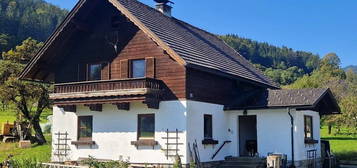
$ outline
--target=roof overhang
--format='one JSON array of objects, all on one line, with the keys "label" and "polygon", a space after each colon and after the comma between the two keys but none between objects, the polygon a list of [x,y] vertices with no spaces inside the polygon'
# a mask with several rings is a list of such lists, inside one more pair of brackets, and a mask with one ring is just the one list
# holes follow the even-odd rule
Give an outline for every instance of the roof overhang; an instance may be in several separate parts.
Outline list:
[{"label": "roof overhang", "polygon": [[238,107],[230,106],[225,106],[225,110],[252,110],[271,109],[275,109],[290,108],[298,110],[310,110],[318,112],[322,115],[327,115],[340,114],[341,110],[335,98],[330,89],[326,89],[312,104],[295,104],[275,105],[268,105],[270,104],[263,105],[253,106],[255,105],[250,106],[250,105]]}]

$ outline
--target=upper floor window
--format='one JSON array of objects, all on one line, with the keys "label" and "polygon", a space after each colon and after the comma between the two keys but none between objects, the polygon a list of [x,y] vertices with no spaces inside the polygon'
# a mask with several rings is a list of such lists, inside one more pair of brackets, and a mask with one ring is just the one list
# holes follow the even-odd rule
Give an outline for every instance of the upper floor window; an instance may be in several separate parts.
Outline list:
[{"label": "upper floor window", "polygon": [[93,124],[93,120],[92,116],[79,116],[78,119],[78,140],[91,140],[92,138]]},{"label": "upper floor window", "polygon": [[131,63],[131,77],[134,78],[140,78],[145,77],[146,73],[145,75],[146,69],[146,63],[144,59],[141,59],[137,60],[132,60]]},{"label": "upper floor window", "polygon": [[142,114],[138,115],[138,139],[141,139],[154,138],[155,130],[155,115],[153,114]]},{"label": "upper floor window", "polygon": [[212,125],[212,115],[204,115],[204,139],[212,139],[213,135],[211,134],[213,134]]},{"label": "upper floor window", "polygon": [[305,139],[313,139],[313,117],[311,116],[304,116],[304,125]]},{"label": "upper floor window", "polygon": [[102,64],[98,63],[99,64],[89,64],[88,67],[88,80],[90,81],[97,80],[101,80],[102,76],[101,78],[101,74]]}]

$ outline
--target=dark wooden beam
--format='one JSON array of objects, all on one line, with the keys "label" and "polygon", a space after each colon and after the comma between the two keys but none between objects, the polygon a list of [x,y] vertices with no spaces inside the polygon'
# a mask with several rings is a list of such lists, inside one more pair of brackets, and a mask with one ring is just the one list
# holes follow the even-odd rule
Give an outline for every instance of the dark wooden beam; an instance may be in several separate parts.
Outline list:
[{"label": "dark wooden beam", "polygon": [[102,112],[102,104],[85,104],[85,106],[90,107],[88,108],[92,111]]},{"label": "dark wooden beam", "polygon": [[129,102],[125,102],[123,103],[114,103],[114,105],[116,105],[119,111],[120,110],[124,110],[129,111],[130,109],[130,103]]},{"label": "dark wooden beam", "polygon": [[69,112],[75,112],[73,113],[77,112],[77,110],[76,105],[61,105],[57,107],[62,108],[63,108],[64,111]]},{"label": "dark wooden beam", "polygon": [[147,105],[148,108],[157,109],[159,109],[160,100],[159,99],[151,98],[146,98],[145,101],[142,102]]}]

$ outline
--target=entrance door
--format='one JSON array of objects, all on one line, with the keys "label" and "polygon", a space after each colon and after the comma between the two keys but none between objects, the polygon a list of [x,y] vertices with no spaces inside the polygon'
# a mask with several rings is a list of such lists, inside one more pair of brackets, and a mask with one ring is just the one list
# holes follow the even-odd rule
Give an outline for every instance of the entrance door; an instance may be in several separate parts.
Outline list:
[{"label": "entrance door", "polygon": [[255,115],[251,115],[253,116],[239,116],[239,150],[240,156],[255,156],[255,155],[257,152],[257,120]]}]

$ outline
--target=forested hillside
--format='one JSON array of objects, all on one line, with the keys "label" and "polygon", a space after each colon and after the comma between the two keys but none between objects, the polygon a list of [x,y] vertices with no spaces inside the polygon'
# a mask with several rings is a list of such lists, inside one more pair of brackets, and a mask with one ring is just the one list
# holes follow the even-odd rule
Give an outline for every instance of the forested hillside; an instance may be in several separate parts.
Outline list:
[{"label": "forested hillside", "polygon": [[346,71],[351,70],[357,73],[357,66],[355,65],[352,65],[348,66],[344,68]]},{"label": "forested hillside", "polygon": [[309,74],[318,67],[320,60],[319,56],[315,54],[309,52],[301,51],[294,51],[293,49],[286,47],[278,47],[271,45],[267,43],[263,43],[240,37],[236,35],[226,35],[224,36],[220,36],[224,41],[235,49],[246,58],[252,62],[266,74],[278,83],[284,85],[292,83],[305,74]]},{"label": "forested hillside", "polygon": [[41,41],[45,41],[51,33],[60,23],[63,20],[67,13],[67,11],[59,8],[46,2],[42,0],[0,0],[0,53],[14,47],[19,44],[24,40],[29,37]]}]

